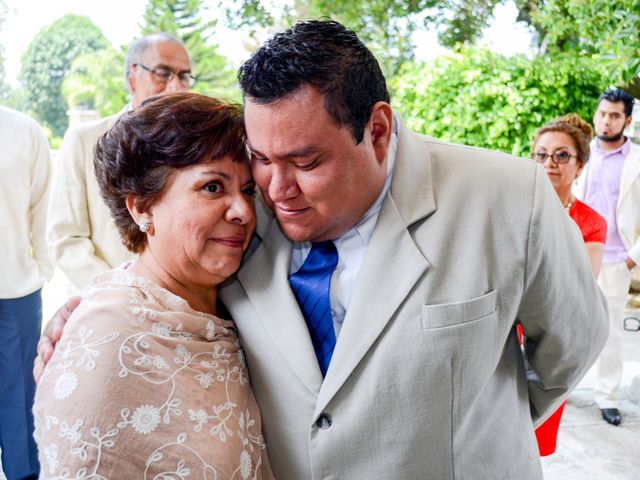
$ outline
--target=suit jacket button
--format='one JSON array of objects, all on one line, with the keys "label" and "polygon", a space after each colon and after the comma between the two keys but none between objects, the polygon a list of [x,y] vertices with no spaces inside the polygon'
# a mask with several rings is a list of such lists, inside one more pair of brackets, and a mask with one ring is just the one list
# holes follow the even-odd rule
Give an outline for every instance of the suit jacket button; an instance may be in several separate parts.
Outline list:
[{"label": "suit jacket button", "polygon": [[325,413],[322,413],[318,418],[316,422],[317,427],[321,429],[327,429],[332,425],[332,421],[331,416]]}]

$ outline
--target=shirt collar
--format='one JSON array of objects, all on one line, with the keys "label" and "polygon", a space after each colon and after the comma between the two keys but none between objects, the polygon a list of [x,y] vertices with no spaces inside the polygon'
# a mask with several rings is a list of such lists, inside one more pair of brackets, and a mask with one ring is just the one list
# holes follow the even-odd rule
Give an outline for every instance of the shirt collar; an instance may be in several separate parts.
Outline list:
[{"label": "shirt collar", "polygon": [[631,147],[631,142],[629,137],[625,137],[625,142],[618,148],[614,150],[610,151],[605,151],[601,148],[597,138],[594,138],[591,145],[592,149],[596,151],[601,157],[605,157],[616,154],[620,154],[625,157],[629,152]]}]

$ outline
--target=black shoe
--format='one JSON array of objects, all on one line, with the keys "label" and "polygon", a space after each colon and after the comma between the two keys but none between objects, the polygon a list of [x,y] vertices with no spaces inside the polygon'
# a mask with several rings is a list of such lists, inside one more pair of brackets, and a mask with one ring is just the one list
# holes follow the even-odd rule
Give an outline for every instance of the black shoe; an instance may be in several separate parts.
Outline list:
[{"label": "black shoe", "polygon": [[608,423],[612,425],[617,426],[621,423],[621,419],[622,419],[620,411],[616,408],[605,408],[601,409],[601,413],[604,420]]}]

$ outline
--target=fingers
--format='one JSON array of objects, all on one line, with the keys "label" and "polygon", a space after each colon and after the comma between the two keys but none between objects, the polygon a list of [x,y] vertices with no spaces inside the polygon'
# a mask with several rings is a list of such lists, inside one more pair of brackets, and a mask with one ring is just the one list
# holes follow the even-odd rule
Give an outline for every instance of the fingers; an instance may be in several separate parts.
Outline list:
[{"label": "fingers", "polygon": [[38,343],[37,352],[38,354],[34,362],[34,366],[33,373],[36,384],[38,384],[43,373],[47,362],[51,357],[53,353],[54,349],[48,337],[43,336]]},{"label": "fingers", "polygon": [[81,297],[74,296],[69,299],[62,307],[58,309],[52,318],[48,321],[43,330],[43,337],[47,337],[54,345],[60,338],[64,326],[75,309],[79,304],[81,300]]},{"label": "fingers", "polygon": [[36,383],[38,383],[44,371],[44,369],[54,352],[56,343],[60,340],[65,325],[75,308],[80,304],[81,298],[76,296],[70,298],[54,315],[47,323],[42,331],[42,335],[38,343],[37,352],[38,354],[34,362],[34,366],[33,373]]},{"label": "fingers", "polygon": [[81,302],[81,297],[77,296],[73,296],[68,299],[66,303],[60,310],[63,310],[63,315],[66,322],[71,314]]},{"label": "fingers", "polygon": [[43,362],[42,361],[39,356],[37,356],[34,362],[33,374],[36,385],[38,384],[42,375],[44,368]]}]

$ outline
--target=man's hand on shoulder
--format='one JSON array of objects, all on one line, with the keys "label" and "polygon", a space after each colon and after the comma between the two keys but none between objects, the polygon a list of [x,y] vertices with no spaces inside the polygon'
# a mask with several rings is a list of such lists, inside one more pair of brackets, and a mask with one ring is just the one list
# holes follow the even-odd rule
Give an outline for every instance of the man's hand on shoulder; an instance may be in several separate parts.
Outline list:
[{"label": "man's hand on shoulder", "polygon": [[61,337],[63,329],[71,314],[80,303],[82,298],[75,296],[69,299],[54,315],[47,323],[44,328],[37,349],[38,354],[35,360],[33,373],[36,383],[38,383],[43,373],[45,367],[53,354],[56,345]]}]

